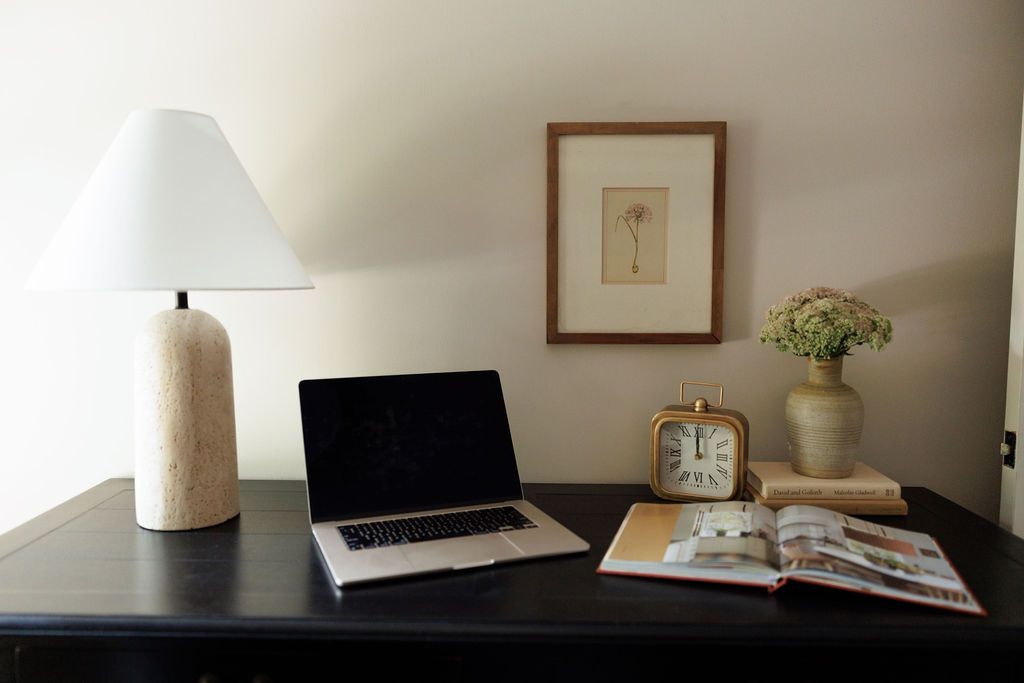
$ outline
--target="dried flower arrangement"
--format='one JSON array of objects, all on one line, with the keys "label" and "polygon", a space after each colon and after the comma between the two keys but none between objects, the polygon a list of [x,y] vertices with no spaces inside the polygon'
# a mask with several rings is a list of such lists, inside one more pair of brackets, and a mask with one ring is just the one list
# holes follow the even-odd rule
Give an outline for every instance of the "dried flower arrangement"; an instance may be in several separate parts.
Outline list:
[{"label": "dried flower arrangement", "polygon": [[759,339],[761,343],[773,343],[778,350],[816,359],[830,358],[848,354],[855,345],[866,344],[875,351],[881,350],[892,339],[892,323],[887,317],[846,290],[821,287],[807,289],[785,298],[778,304],[769,308],[765,315],[766,321],[760,332]]}]

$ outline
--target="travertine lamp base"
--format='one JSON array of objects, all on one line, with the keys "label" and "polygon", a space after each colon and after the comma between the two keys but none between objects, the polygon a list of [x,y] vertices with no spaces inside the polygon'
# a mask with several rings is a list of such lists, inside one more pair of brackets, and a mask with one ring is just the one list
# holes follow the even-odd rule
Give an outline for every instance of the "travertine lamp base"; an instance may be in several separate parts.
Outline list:
[{"label": "travertine lamp base", "polygon": [[186,530],[216,525],[239,514],[239,492],[230,346],[226,331],[215,318],[201,311],[185,308],[161,312],[147,321],[135,344],[135,482],[136,516],[139,526],[154,530]]}]

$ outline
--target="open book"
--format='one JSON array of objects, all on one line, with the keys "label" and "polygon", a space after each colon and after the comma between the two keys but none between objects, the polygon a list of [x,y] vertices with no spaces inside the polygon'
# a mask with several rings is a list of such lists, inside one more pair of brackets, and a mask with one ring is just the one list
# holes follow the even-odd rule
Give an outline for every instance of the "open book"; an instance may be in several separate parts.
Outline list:
[{"label": "open book", "polygon": [[789,580],[818,584],[980,615],[986,614],[931,536],[879,525],[818,507],[797,505],[775,511],[755,503],[738,501],[721,503],[689,504],[633,504],[598,569],[599,573],[618,574],[767,586],[772,592]]}]

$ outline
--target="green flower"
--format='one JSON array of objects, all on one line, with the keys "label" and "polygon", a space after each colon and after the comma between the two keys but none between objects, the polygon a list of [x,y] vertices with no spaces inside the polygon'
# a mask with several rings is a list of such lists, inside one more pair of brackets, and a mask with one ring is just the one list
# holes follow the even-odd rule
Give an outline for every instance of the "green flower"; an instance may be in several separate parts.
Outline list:
[{"label": "green flower", "polygon": [[773,343],[778,350],[817,359],[846,355],[853,346],[865,344],[878,352],[892,339],[892,323],[876,309],[863,302],[850,292],[838,289],[818,287],[805,290],[784,299],[778,304],[769,308],[765,315],[766,321],[760,332],[759,339],[761,343]]}]

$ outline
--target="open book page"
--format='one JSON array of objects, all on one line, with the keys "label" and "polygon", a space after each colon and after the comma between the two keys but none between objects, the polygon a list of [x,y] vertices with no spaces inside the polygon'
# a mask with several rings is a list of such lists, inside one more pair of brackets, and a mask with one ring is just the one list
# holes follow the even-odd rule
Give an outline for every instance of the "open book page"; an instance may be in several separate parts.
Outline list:
[{"label": "open book page", "polygon": [[747,502],[726,502],[710,504],[697,504],[683,506],[663,558],[665,562],[684,562],[696,567],[730,568],[741,564],[778,569],[777,538],[774,512],[759,505]]},{"label": "open book page", "polygon": [[933,539],[928,535],[879,525],[813,506],[794,505],[777,511],[776,521],[783,577],[809,580],[963,611],[984,613]]},{"label": "open book page", "polygon": [[628,573],[767,585],[775,583],[779,576],[775,513],[752,502],[735,502],[677,505],[637,504],[632,508],[601,564],[601,571],[612,573]]}]

